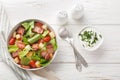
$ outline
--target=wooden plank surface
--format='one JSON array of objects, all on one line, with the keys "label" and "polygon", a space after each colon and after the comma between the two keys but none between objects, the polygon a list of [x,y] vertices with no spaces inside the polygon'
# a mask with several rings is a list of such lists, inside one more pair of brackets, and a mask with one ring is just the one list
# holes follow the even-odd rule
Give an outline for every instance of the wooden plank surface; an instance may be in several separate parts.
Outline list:
[{"label": "wooden plank surface", "polygon": [[[82,72],[78,72],[75,68],[75,64],[71,63],[64,63],[60,64],[52,64],[46,68],[49,68],[47,69],[54,71],[58,77],[62,80],[119,80],[120,78],[119,72],[120,70],[120,64],[113,64],[115,65],[111,64],[89,64],[89,67],[87,68],[83,68],[83,71]],[[39,75],[40,71],[38,71],[35,73]]]},{"label": "wooden plank surface", "polygon": [[[36,18],[44,20],[49,23],[54,24],[56,24],[56,13],[61,10],[66,10],[69,14],[70,15],[71,11],[71,9],[73,6],[77,1],[78,0],[9,0],[2,0],[4,3],[8,12],[10,19],[16,23],[18,20],[18,22],[24,19],[31,18]],[[84,17],[80,21],[76,21],[70,18],[72,17],[70,16],[69,17],[69,24],[120,24],[120,16],[119,18],[120,10],[119,11],[120,4],[119,6],[120,2],[119,0],[79,0],[79,3],[83,4],[84,8],[85,8]]]}]

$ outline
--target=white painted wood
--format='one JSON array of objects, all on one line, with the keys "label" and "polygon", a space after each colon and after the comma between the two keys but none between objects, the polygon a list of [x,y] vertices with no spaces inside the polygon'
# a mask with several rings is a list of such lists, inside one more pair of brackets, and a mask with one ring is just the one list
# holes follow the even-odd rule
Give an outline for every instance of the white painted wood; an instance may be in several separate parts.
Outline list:
[{"label": "white painted wood", "polygon": [[[113,64],[115,65],[111,64],[89,64],[89,67],[87,68],[83,68],[83,71],[82,72],[78,72],[75,68],[75,64],[71,64],[67,63],[68,64],[64,63],[66,64],[62,63],[64,64],[52,64],[49,66],[47,68],[55,72],[56,75],[62,80],[119,80],[120,78],[119,72],[120,70],[120,64]],[[37,72],[35,73],[39,75],[40,73],[40,71],[35,71]]]},{"label": "white painted wood", "polygon": [[[44,20],[52,24],[57,24],[55,23],[56,19],[56,13],[60,10],[66,10],[69,14],[73,5],[78,1],[76,0],[2,0],[4,3],[8,12],[9,16],[11,20],[11,21],[18,22],[21,20],[29,18],[36,18]],[[69,18],[69,24],[101,24],[120,24],[120,16],[119,18],[120,10],[119,11],[120,4],[119,6],[120,2],[119,0],[80,0],[79,3],[82,3],[85,9],[84,15],[83,19],[79,21],[75,21],[71,19],[71,15]]]},{"label": "white painted wood", "polygon": [[[84,50],[83,48],[81,48],[81,46],[80,46],[78,38],[77,38],[77,35],[82,28],[89,25],[68,25],[68,26],[66,26],[68,30],[71,31],[73,34],[75,39],[75,44],[77,48],[80,51],[81,54],[87,60],[87,62],[89,62],[89,63],[120,63],[120,44],[119,41],[120,41],[119,35],[118,34],[120,34],[120,28],[119,25],[90,25],[90,26],[93,26],[96,27],[103,34],[104,40],[103,44],[100,46],[100,48],[97,50],[93,52],[89,52]],[[70,45],[65,42],[66,42],[60,39],[59,39],[59,46],[60,46],[60,48],[59,51],[57,55],[58,58],[56,58],[55,62],[74,62],[74,55],[72,49],[71,49]],[[56,28],[57,26],[53,25],[54,26],[54,28]],[[63,47],[64,47],[64,50],[63,50]],[[57,29],[55,29],[57,31]],[[67,57],[67,58],[66,58]]]},{"label": "white painted wood", "polygon": [[[83,57],[85,58],[88,63],[89,66],[86,70],[85,67],[81,73],[80,73],[76,70],[75,65],[75,63],[73,51],[69,44],[62,40],[58,37],[59,49],[56,57],[51,65],[46,68],[53,71],[54,71],[61,80],[120,80],[120,36],[119,38],[120,30],[120,11],[119,9],[120,5],[120,0],[80,0],[80,3],[82,3],[85,9],[84,16],[80,21],[76,21],[71,18],[70,13],[71,8],[77,0],[1,0],[3,3],[10,19],[11,24],[12,24],[11,28],[20,21],[26,19],[31,18],[35,18],[43,20],[50,24],[54,29],[57,34],[60,26],[56,23],[56,15],[59,10],[67,10],[69,14],[69,21],[67,26],[66,24],[67,29],[73,33],[75,41],[75,44],[77,48],[80,52]],[[81,29],[86,26],[94,26],[102,33],[104,38],[104,42],[103,43],[99,49],[93,52],[90,52],[86,51],[81,47],[77,38],[77,35]],[[40,74],[40,70],[35,73]]]}]

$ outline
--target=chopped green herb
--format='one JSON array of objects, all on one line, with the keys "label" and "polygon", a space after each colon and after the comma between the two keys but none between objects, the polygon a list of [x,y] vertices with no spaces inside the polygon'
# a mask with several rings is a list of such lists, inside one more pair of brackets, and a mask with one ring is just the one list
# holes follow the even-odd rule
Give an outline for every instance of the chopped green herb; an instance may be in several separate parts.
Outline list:
[{"label": "chopped green herb", "polygon": [[[86,46],[93,47],[93,45],[97,42],[99,38],[97,37],[103,37],[100,35],[98,36],[97,33],[91,30],[89,31],[85,30],[87,31],[83,31],[85,32],[79,34],[79,36],[82,38],[80,39],[88,45]],[[85,45],[82,46],[85,47]]]},{"label": "chopped green herb", "polygon": [[99,34],[99,37],[102,38],[102,35]]}]

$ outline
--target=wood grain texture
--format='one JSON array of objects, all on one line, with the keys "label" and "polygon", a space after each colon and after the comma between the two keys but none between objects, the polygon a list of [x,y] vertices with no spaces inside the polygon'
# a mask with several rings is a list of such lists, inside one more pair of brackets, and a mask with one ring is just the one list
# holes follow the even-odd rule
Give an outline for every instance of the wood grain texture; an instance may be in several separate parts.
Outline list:
[{"label": "wood grain texture", "polygon": [[[120,11],[119,9],[120,5],[120,0],[80,0],[79,3],[82,3],[85,9],[84,13],[84,17],[80,20],[76,21],[72,19],[70,15],[71,11],[71,9],[76,2],[76,0],[1,0],[3,3],[5,7],[9,17],[12,25],[11,28],[15,26],[14,25],[20,21],[31,18],[35,18],[43,20],[50,24],[52,26],[56,33],[58,38],[59,49],[57,54],[56,57],[51,65],[46,68],[54,71],[61,80],[120,80],[120,36],[119,38],[120,30]],[[70,45],[66,42],[59,38],[58,33],[58,29],[62,26],[59,26],[56,22],[56,15],[59,10],[66,10],[69,14],[69,18],[68,25],[64,26],[70,31],[71,31],[74,36],[75,42],[74,40],[75,45],[85,59],[88,63],[89,67],[87,68],[83,68],[83,71],[79,73],[76,69],[75,66],[75,61],[73,51]],[[103,34],[104,40],[103,44],[101,45],[99,49],[93,52],[89,52],[84,50],[80,45],[78,40],[77,35],[81,29],[86,26],[93,26],[95,27]],[[36,74],[39,74],[39,71],[37,71]]]},{"label": "wood grain texture", "polygon": [[[120,78],[119,72],[120,68],[119,69],[120,65],[118,64],[113,64],[115,65],[111,64],[89,64],[89,67],[87,68],[83,68],[83,71],[82,72],[78,72],[75,68],[75,64],[71,63],[63,63],[61,64],[52,64],[47,67],[49,69],[55,72],[56,75],[62,80],[119,80]],[[40,71],[36,71],[36,75],[37,73],[39,76]]]},{"label": "wood grain texture", "polygon": [[[10,0],[12,1],[6,0],[2,0],[4,3],[8,12],[9,16],[11,20],[11,21],[18,22],[24,19],[31,18],[36,18],[44,20],[49,23],[54,24],[56,24],[56,16],[55,16],[58,11],[62,10],[66,10],[69,14],[70,16],[71,10],[71,9],[76,2],[78,0],[24,0]],[[79,21],[75,21],[71,19],[71,15],[69,18],[69,24],[120,24],[120,16],[119,18],[120,10],[119,11],[120,4],[119,6],[120,2],[119,0],[80,0],[79,3],[83,4],[84,8],[85,8],[84,15],[83,19],[82,19]]]}]

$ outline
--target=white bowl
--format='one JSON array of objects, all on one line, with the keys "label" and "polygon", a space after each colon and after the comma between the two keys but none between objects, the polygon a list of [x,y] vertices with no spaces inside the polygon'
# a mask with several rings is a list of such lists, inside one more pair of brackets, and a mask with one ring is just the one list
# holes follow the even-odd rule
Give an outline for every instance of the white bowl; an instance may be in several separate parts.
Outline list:
[{"label": "white bowl", "polygon": [[[32,20],[40,22],[47,25],[48,28],[55,33],[55,31],[54,31],[50,25],[45,22],[41,20],[35,19],[29,19],[25,20],[21,22],[20,22],[14,27],[13,28],[10,32],[7,39],[7,48],[9,44],[8,43],[11,36],[14,31],[18,28],[20,24],[26,21],[31,21]],[[18,67],[25,70],[38,70],[44,68],[50,64],[52,62],[56,55],[58,48],[57,38],[56,36],[57,49],[54,53],[53,57],[52,58],[49,63],[49,64],[46,65],[46,66],[38,68],[34,68],[28,69],[22,68],[19,64],[15,63],[14,59],[12,57],[9,52],[8,50],[8,52],[10,60]],[[56,35],[57,34],[55,34],[55,35]]]},{"label": "white bowl", "polygon": [[[104,41],[102,34],[94,27],[85,27],[81,29],[78,35],[78,40],[80,44],[85,50],[90,51],[94,51],[100,47],[100,46],[103,42],[103,39]],[[91,30],[97,33],[97,34],[102,36],[102,37],[99,41],[98,39],[99,42],[95,43],[96,44],[92,47],[86,46],[88,47],[83,46],[83,42],[85,45],[84,41],[82,41],[79,34],[83,32],[83,31],[87,30],[89,30],[87,31]]]}]

